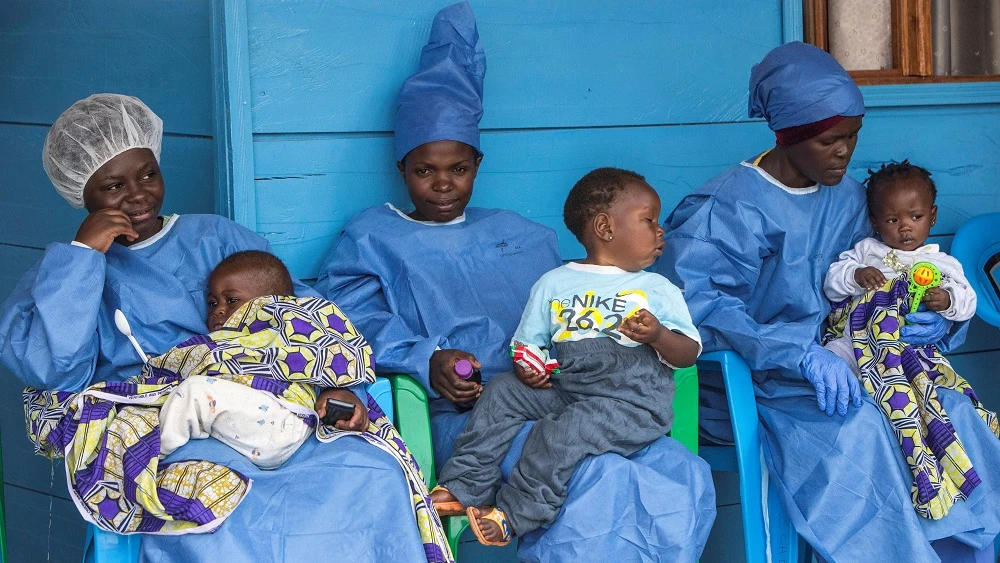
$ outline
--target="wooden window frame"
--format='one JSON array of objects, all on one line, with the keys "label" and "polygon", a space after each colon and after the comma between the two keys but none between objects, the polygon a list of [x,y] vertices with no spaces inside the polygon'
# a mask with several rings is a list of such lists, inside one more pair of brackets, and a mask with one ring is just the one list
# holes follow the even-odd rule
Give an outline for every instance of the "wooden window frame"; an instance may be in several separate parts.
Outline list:
[{"label": "wooden window frame", "polygon": [[[1000,75],[933,76],[933,54],[931,20],[931,0],[891,0],[892,18],[892,69],[880,70],[857,70],[848,72],[859,85],[980,82],[991,82],[1000,81]],[[829,51],[828,20],[827,0],[803,0],[803,29],[804,41],[815,45]]]}]

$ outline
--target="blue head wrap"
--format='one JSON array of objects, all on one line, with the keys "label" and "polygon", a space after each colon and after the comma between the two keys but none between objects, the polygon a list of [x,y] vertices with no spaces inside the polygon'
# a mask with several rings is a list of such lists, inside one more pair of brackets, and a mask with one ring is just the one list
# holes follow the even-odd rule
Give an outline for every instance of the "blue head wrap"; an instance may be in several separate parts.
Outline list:
[{"label": "blue head wrap", "polygon": [[486,68],[485,54],[481,45],[473,12],[466,1],[442,9],[434,18],[427,45],[423,48],[418,71],[403,83],[397,101],[397,113],[395,131],[395,151],[397,161],[401,161],[411,150],[425,143],[440,140],[453,140],[469,144],[481,153],[479,124],[483,111],[482,104],[483,84]]},{"label": "blue head wrap", "polygon": [[752,69],[749,86],[749,117],[765,117],[772,131],[814,123],[836,116],[849,117],[863,115],[865,111],[863,98],[859,88],[841,65],[828,53],[814,46],[798,42],[792,42],[773,49]]}]

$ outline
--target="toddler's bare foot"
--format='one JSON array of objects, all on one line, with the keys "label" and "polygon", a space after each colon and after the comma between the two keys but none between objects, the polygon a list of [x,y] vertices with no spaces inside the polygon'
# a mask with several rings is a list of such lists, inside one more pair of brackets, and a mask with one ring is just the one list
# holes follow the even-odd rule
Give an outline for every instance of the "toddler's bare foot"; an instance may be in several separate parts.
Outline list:
[{"label": "toddler's bare foot", "polygon": [[[474,516],[482,537],[478,539],[483,543],[487,545],[504,545],[510,541],[512,534],[508,526],[503,527],[493,519],[484,517],[495,509],[492,507],[484,506],[472,508],[470,516]],[[506,524],[505,518],[503,523]]]},{"label": "toddler's bare foot", "polygon": [[446,489],[441,487],[436,487],[430,494],[430,498],[435,505],[453,502],[457,502],[457,498]]},{"label": "toddler's bare foot", "polygon": [[442,486],[438,486],[431,491],[429,496],[433,505],[439,516],[450,516],[465,514],[465,508],[449,490]]}]

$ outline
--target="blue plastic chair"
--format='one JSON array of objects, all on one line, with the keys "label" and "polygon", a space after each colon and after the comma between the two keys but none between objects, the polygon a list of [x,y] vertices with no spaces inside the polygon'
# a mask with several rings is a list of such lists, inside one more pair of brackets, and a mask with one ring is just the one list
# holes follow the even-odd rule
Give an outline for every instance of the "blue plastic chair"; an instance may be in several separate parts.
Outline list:
[{"label": "blue plastic chair", "polygon": [[977,315],[993,326],[1000,327],[1000,298],[996,294],[984,270],[984,266],[987,259],[1000,252],[1000,213],[991,213],[977,216],[965,222],[957,231],[952,242],[951,253],[962,265],[965,274],[977,295]]},{"label": "blue plastic chair", "polygon": [[[1000,300],[993,288],[984,268],[986,260],[1000,252],[1000,213],[978,215],[965,222],[957,231],[952,242],[951,253],[961,264],[968,281],[977,294],[977,315],[986,322],[1000,328]],[[1000,556],[1000,535],[995,541],[995,555]]]},{"label": "blue plastic chair", "polygon": [[[141,534],[122,535],[102,530],[91,524],[87,528],[83,559],[84,563],[132,563],[137,562],[141,538]],[[380,378],[367,388],[368,393],[376,402],[390,420],[395,420],[391,385],[387,379]]]},{"label": "blue plastic chair", "polygon": [[739,355],[731,351],[704,353],[698,360],[699,369],[711,369],[722,372],[725,385],[735,441],[735,446],[700,446],[699,454],[715,471],[738,472],[745,547],[745,559],[747,563],[763,563],[767,561],[801,561],[810,559],[810,549],[799,538],[780,500],[775,493],[769,492],[766,504],[763,499],[764,482],[758,415],[750,368]]}]

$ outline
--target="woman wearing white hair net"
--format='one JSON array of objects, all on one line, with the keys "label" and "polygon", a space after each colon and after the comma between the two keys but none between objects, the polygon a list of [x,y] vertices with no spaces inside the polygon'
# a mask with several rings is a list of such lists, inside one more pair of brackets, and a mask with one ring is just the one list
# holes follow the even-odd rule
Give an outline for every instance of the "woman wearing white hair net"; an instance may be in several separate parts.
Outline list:
[{"label": "woman wearing white hair net", "polygon": [[[225,218],[213,215],[160,215],[165,189],[159,166],[163,122],[136,97],[100,93],[72,105],[51,127],[43,153],[44,168],[58,191],[71,205],[89,210],[73,242],[49,244],[41,261],[28,271],[0,309],[0,359],[26,386],[76,392],[95,382],[121,380],[139,374],[142,362],[128,340],[115,328],[114,309],[124,310],[143,351],[156,355],[193,336],[206,333],[206,290],[208,273],[224,258],[234,252],[253,249],[271,251],[267,240]],[[245,500],[214,534],[145,535],[142,542],[143,561],[216,561],[222,552],[226,561],[307,560],[321,550],[345,561],[428,561],[413,516],[408,485],[394,459],[361,440],[349,437],[323,447],[312,437],[277,471],[261,471],[245,457],[213,438],[192,441],[162,461],[201,459],[223,464],[254,480]],[[297,295],[316,294],[296,280]]]}]

